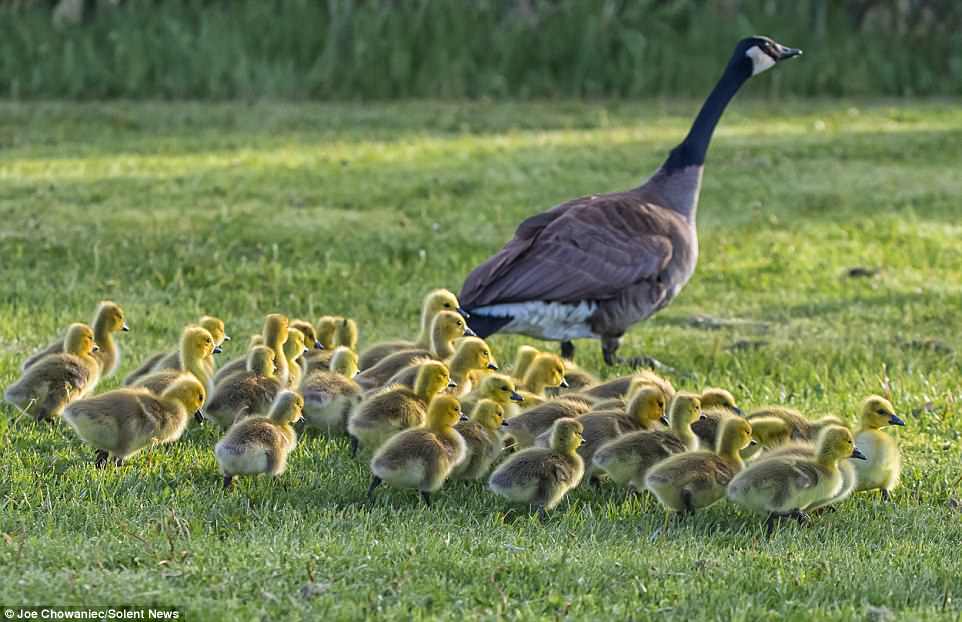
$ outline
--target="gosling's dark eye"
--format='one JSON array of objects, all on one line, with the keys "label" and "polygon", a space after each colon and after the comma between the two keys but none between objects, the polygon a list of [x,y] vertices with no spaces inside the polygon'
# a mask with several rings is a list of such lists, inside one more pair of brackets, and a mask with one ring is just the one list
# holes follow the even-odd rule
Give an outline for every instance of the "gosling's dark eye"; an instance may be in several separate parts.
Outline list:
[{"label": "gosling's dark eye", "polygon": [[884,416],[888,414],[887,412],[881,409],[877,411],[877,414],[882,415]]},{"label": "gosling's dark eye", "polygon": [[449,303],[445,303],[444,306],[446,308],[451,308],[451,305]]}]

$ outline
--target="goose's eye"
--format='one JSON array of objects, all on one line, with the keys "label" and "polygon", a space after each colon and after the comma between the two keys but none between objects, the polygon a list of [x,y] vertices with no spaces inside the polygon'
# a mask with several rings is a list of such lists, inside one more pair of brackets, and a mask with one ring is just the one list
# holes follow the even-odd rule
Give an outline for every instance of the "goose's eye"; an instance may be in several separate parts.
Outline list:
[{"label": "goose's eye", "polygon": [[885,410],[881,409],[880,408],[877,412],[877,414],[884,416],[888,414]]},{"label": "goose's eye", "polygon": [[451,304],[449,303],[444,303],[444,308],[448,308],[449,309],[451,308]]}]

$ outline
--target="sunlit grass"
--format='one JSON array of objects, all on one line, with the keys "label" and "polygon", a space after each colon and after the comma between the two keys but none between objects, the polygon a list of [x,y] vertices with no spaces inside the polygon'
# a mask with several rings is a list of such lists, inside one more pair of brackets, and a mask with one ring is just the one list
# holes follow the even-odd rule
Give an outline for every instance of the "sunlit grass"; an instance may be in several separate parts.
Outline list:
[{"label": "sunlit grass", "polygon": [[[959,513],[948,502],[960,493],[959,349],[962,345],[962,210],[962,115],[954,101],[904,105],[885,102],[735,103],[710,153],[699,214],[701,259],[694,279],[669,309],[627,335],[624,351],[650,354],[692,374],[675,382],[695,390],[711,384],[730,387],[745,407],[777,402],[852,419],[863,395],[888,391],[909,425],[897,432],[905,452],[904,483],[889,506],[862,494],[803,530],[787,525],[770,543],[762,538],[758,519],[723,504],[665,530],[659,509],[610,487],[574,493],[545,527],[515,514],[480,486],[451,484],[428,511],[405,493],[385,491],[373,507],[363,502],[367,471],[348,457],[346,442],[303,438],[283,479],[243,481],[234,493],[221,493],[213,455],[214,429],[191,429],[180,443],[144,453],[119,470],[94,471],[90,454],[63,425],[37,426],[4,408],[0,424],[0,567],[10,569],[0,585],[0,603],[154,603],[180,606],[197,618],[251,617],[333,619],[380,615],[401,618],[639,619],[666,613],[691,619],[862,618],[871,604],[912,619],[959,618]],[[356,316],[366,343],[411,332],[424,290],[441,285],[457,290],[466,272],[505,242],[520,219],[573,196],[629,187],[650,173],[685,131],[694,102],[594,104],[194,105],[0,104],[0,385],[15,378],[21,359],[72,321],[86,319],[101,297],[123,303],[133,331],[122,336],[123,374],[151,350],[172,344],[181,326],[206,312],[223,316],[234,337],[228,358],[238,354],[266,311],[311,318],[330,312]],[[577,356],[582,366],[603,372],[597,344],[583,342]],[[751,321],[711,331],[691,319],[702,315]],[[499,336],[490,341],[504,362],[523,339]],[[311,574],[328,589],[310,600],[298,593]],[[875,278],[848,278],[856,266],[881,269]]]}]

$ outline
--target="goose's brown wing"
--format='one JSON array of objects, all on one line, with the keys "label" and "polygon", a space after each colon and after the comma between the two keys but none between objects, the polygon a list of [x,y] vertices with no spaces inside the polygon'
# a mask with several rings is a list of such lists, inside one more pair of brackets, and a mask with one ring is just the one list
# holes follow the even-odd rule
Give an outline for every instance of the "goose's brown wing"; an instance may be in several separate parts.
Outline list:
[{"label": "goose's brown wing", "polygon": [[666,267],[672,255],[671,230],[675,224],[660,208],[648,202],[638,192],[626,192],[577,199],[523,221],[513,239],[500,251],[472,272],[467,278],[459,296],[462,305],[469,309],[490,304],[531,301],[535,300],[566,303],[610,299],[632,284],[654,277]]}]

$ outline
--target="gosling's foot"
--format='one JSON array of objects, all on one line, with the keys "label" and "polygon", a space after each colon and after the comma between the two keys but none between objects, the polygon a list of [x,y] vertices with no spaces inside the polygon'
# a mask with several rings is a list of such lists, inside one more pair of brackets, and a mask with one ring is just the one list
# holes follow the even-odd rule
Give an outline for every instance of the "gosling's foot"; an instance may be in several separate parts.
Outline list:
[{"label": "gosling's foot", "polygon": [[373,494],[375,489],[382,483],[382,479],[377,476],[372,476],[372,477],[367,493],[367,497],[369,501],[373,501]]},{"label": "gosling's foot", "polygon": [[102,450],[98,450],[95,455],[95,459],[94,463],[96,468],[101,469],[105,468],[108,461],[109,456],[107,451]]},{"label": "gosling's foot", "polygon": [[229,475],[225,475],[223,478],[223,490],[231,490],[233,483],[233,476]]}]

